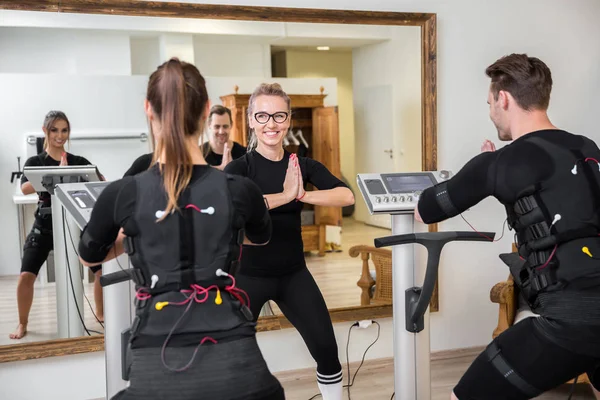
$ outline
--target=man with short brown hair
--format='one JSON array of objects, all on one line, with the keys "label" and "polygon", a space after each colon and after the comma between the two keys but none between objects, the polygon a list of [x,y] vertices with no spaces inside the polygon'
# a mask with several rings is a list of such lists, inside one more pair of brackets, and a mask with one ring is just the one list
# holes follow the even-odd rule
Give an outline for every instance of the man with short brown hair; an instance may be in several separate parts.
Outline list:
[{"label": "man with short brown hair", "polygon": [[489,196],[493,196],[505,206],[509,227],[515,230],[518,253],[501,254],[500,258],[508,265],[521,297],[539,317],[523,319],[498,336],[473,363],[454,389],[452,399],[468,400],[473,399],[531,399],[585,372],[597,388],[600,375],[600,150],[594,142],[585,136],[570,133],[553,126],[547,114],[552,84],[551,70],[541,60],[522,54],[512,54],[500,59],[485,70],[491,81],[488,97],[490,117],[498,132],[499,140],[513,142],[497,151],[491,141],[486,141],[482,148],[483,152],[471,160],[451,179],[424,191],[415,210],[415,218],[428,224],[436,223],[456,216]]}]

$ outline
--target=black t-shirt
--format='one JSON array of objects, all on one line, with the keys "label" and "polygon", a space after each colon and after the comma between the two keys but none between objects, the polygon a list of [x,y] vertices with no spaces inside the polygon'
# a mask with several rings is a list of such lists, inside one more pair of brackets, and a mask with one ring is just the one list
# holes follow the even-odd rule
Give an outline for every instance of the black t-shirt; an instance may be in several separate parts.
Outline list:
[{"label": "black t-shirt", "polygon": [[[45,150],[43,152],[35,156],[30,157],[25,163],[24,166],[32,166],[36,167],[49,166],[60,166],[60,160],[56,160],[49,155]],[[67,165],[93,165],[90,161],[83,157],[71,154],[67,152]],[[47,191],[38,193],[39,198],[38,207],[51,207],[51,196]],[[44,216],[40,216],[36,211],[36,221],[47,229],[52,229],[52,225],[51,214],[47,214]],[[21,178],[21,185],[29,181],[25,175],[23,174]]]},{"label": "black t-shirt", "polygon": [[141,156],[136,159],[128,170],[125,172],[124,177],[130,176],[134,176],[149,169],[152,163],[153,153],[149,153]]},{"label": "black t-shirt", "polygon": [[[260,276],[279,276],[289,273],[306,266],[304,256],[301,229],[301,213],[304,203],[300,201],[294,201],[270,210],[273,229],[271,240],[266,246],[254,247],[245,247],[242,256],[241,274]],[[281,161],[271,161],[254,150],[245,156],[231,162],[225,168],[225,172],[249,177],[254,181],[265,195],[282,192],[290,154],[286,150]],[[347,185],[330,173],[324,165],[314,159],[303,157],[298,157],[305,188],[308,183],[313,184],[317,189],[326,190],[338,187],[347,187]],[[251,165],[249,169],[248,159]]]},{"label": "black t-shirt", "polygon": [[[134,236],[139,232],[135,222],[131,218],[136,207],[137,189],[134,177],[129,176],[110,183],[102,192],[92,211],[89,223],[86,228],[87,232],[93,239],[93,243],[86,246],[82,241],[79,245],[79,254],[84,260],[95,263],[103,260],[109,252],[106,247],[114,242],[117,237],[119,230],[123,227],[125,235]],[[264,243],[269,240],[271,233],[271,222],[261,194],[256,185],[248,179],[233,176],[227,181],[234,208],[232,227],[236,229],[244,228],[246,237],[254,243]],[[214,169],[207,165],[195,165],[190,185],[201,179],[207,173]],[[158,166],[154,166],[152,171],[159,175]],[[238,238],[232,238],[233,242]]]},{"label": "black t-shirt", "polygon": [[[128,170],[125,172],[124,176],[134,176],[149,169],[152,163],[153,153],[149,153],[141,156],[136,159]],[[222,161],[222,154],[217,154],[212,151],[208,142],[206,142],[201,147],[203,154],[206,154],[205,159],[208,164],[214,166],[220,165]],[[242,156],[246,153],[246,148],[235,142],[234,143],[231,153],[232,159],[234,160]]]},{"label": "black t-shirt", "polygon": [[[221,165],[223,155],[215,153],[211,148],[209,142],[205,142],[201,147],[207,163],[213,166],[217,166]],[[236,142],[233,142],[233,146],[231,150],[231,156],[232,160],[238,159],[243,156],[246,152],[246,148]]]},{"label": "black t-shirt", "polygon": [[[454,177],[447,181],[447,192],[458,213],[465,211],[489,196],[493,196],[505,206],[512,204],[518,199],[520,193],[538,183],[546,180],[555,173],[551,156],[536,144],[528,142],[529,138],[537,137],[548,141],[564,148],[579,149],[600,159],[600,151],[594,142],[584,136],[576,135],[560,130],[543,130],[530,133],[519,138],[512,143],[496,151],[479,154],[467,163]],[[553,341],[562,346],[581,353],[594,354],[600,357],[600,326],[583,326],[539,317],[534,324]],[[582,243],[591,249],[600,248],[600,238],[583,238],[564,243],[559,246],[555,256],[560,262],[559,268],[567,268],[577,262],[578,266],[596,265],[600,273],[599,263],[581,252]],[[425,223],[436,223],[448,218],[439,205],[436,199],[436,191],[431,188],[423,191],[418,205],[419,213]],[[590,296],[597,295],[600,302],[600,288],[594,287],[577,292]],[[563,198],[575,200],[575,196],[566,192]],[[563,290],[577,290],[568,287]],[[562,293],[556,292],[557,297]]]}]

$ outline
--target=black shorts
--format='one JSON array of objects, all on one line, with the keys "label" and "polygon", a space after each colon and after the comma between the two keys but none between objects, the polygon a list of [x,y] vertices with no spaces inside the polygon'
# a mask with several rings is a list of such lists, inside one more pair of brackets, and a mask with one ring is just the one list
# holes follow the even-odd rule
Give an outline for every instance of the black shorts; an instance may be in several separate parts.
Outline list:
[{"label": "black shorts", "polygon": [[165,351],[165,361],[173,368],[181,368],[189,363],[193,356],[193,361],[185,371],[175,372],[166,369],[161,360],[161,347],[132,349],[132,362],[130,372],[130,386],[114,396],[112,400],[174,399],[183,400],[211,399],[218,400],[285,400],[284,389],[279,382],[270,372],[259,348],[255,336],[234,340],[200,346],[194,358],[195,346],[185,347],[168,347]]},{"label": "black shorts", "polygon": [[[494,340],[501,352],[502,357],[518,376],[530,385],[542,392],[551,390],[584,373],[588,373],[592,381],[593,372],[600,366],[600,358],[596,358],[578,354],[560,347],[549,340],[534,324],[534,318],[526,318],[504,332]],[[534,398],[523,393],[498,371],[484,351],[474,361],[454,389],[454,393],[459,400],[473,400],[477,399],[496,400],[517,400]]]},{"label": "black shorts", "polygon": [[[42,266],[47,259],[49,254],[53,249],[53,234],[51,230],[45,229],[38,225],[34,225],[26,239],[23,248],[23,253],[21,269],[21,273],[28,272],[37,276]],[[90,268],[93,274],[102,269],[102,265],[91,267]]]}]

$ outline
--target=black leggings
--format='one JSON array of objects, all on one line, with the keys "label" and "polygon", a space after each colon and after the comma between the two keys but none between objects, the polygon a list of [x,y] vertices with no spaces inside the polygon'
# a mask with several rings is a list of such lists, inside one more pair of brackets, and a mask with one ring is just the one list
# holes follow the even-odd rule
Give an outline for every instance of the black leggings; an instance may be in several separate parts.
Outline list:
[{"label": "black leggings", "polygon": [[[28,272],[37,276],[42,266],[47,259],[50,252],[53,248],[53,235],[52,231],[48,229],[43,229],[39,224],[34,224],[24,243],[23,250],[23,254],[21,268],[21,272]],[[103,268],[99,264],[98,266],[90,267],[90,270],[95,273]],[[66,245],[71,247],[71,242]],[[67,240],[69,239],[67,235]]]},{"label": "black leggings", "polygon": [[[520,321],[498,336],[495,341],[504,359],[514,372],[530,385],[543,392],[551,390],[587,371],[591,379],[595,369],[600,363],[600,359],[574,353],[557,345],[552,342],[534,326],[534,317]],[[522,392],[500,373],[491,362],[484,351],[474,361],[454,389],[454,393],[459,400],[523,400],[533,398]]]},{"label": "black leggings", "polygon": [[244,275],[240,273],[236,276],[237,286],[248,294],[250,301],[250,307],[256,321],[263,305],[269,300],[275,301],[287,319],[291,322],[301,335],[317,365],[317,373],[327,376],[338,374],[341,370],[341,365],[339,361],[337,344],[327,306],[319,289],[308,269],[305,267],[281,277],[258,277]]}]

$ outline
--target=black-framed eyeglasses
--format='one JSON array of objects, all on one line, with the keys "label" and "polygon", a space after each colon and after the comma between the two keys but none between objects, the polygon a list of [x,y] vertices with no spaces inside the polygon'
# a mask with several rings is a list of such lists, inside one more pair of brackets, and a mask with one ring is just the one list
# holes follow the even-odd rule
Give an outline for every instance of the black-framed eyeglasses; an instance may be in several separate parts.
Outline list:
[{"label": "black-framed eyeglasses", "polygon": [[288,118],[289,113],[285,112],[277,112],[273,114],[271,114],[264,112],[259,112],[254,114],[254,117],[257,122],[261,124],[266,124],[272,118],[277,123],[281,123],[285,122]]}]

